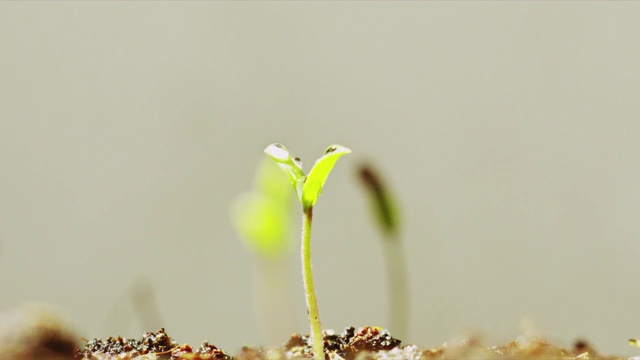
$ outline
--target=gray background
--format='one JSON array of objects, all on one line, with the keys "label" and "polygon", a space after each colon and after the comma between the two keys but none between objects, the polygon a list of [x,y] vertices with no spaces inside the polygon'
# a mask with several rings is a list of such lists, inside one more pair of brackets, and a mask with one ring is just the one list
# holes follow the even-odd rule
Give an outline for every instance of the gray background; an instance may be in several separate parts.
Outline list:
[{"label": "gray background", "polygon": [[[464,331],[480,331],[489,343],[507,342],[519,334],[521,320],[529,319],[537,331],[566,346],[583,335],[604,352],[634,353],[625,340],[640,335],[637,281],[640,227],[640,141],[640,6],[636,3],[488,3],[360,2],[34,3],[1,3],[0,10],[0,309],[7,309],[31,300],[59,305],[84,338],[112,335],[138,336],[145,330],[133,316],[128,290],[137,279],[147,279],[155,293],[167,331],[179,341],[197,343],[206,338],[229,351],[262,341],[254,317],[252,279],[256,259],[244,250],[229,220],[229,207],[234,197],[252,186],[254,170],[267,144],[281,141],[302,158],[307,170],[328,144],[339,143],[354,149],[335,169],[315,210],[313,252],[323,326],[339,330],[349,325],[386,324],[386,304],[383,260],[379,237],[353,172],[360,160],[371,159],[384,171],[404,208],[404,237],[412,285],[411,334],[405,341],[433,347]],[[298,260],[294,251],[290,271],[298,320],[290,331],[307,331]]]}]

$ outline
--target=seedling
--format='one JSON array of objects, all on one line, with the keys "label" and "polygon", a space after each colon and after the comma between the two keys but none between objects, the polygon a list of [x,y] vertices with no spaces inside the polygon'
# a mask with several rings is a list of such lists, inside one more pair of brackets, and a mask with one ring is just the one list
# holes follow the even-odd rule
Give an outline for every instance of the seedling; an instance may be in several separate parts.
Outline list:
[{"label": "seedling", "polygon": [[154,289],[149,279],[142,277],[133,282],[126,293],[122,293],[112,305],[107,314],[105,325],[108,331],[121,331],[124,329],[130,329],[133,320],[137,320],[139,329],[160,328],[164,323]]},{"label": "seedling", "polygon": [[235,200],[232,207],[232,215],[234,224],[244,243],[245,247],[250,251],[255,253],[259,258],[269,261],[277,261],[289,254],[292,247],[290,232],[291,228],[291,204],[292,197],[287,184],[282,181],[282,175],[279,169],[269,159],[265,159],[259,165],[253,190],[239,195]]},{"label": "seedling", "polygon": [[348,148],[338,145],[329,146],[322,157],[317,160],[307,176],[303,171],[300,159],[296,157],[291,157],[286,148],[281,144],[272,144],[265,149],[265,153],[274,160],[287,175],[301,203],[303,212],[303,221],[301,245],[302,270],[306,301],[310,325],[314,356],[315,360],[324,360],[323,337],[312,270],[310,247],[311,237],[311,229],[313,213],[313,208],[321,192],[327,177],[340,157],[351,152]]},{"label": "seedling", "polygon": [[233,203],[232,216],[235,227],[244,243],[246,249],[256,255],[256,261],[254,275],[255,309],[257,322],[261,329],[262,340],[271,345],[289,335],[295,319],[291,311],[291,292],[288,274],[289,262],[293,242],[291,217],[294,203],[292,193],[279,168],[269,159],[263,158],[257,169],[254,189],[238,196]]},{"label": "seedling", "polygon": [[384,237],[383,241],[387,266],[387,272],[389,300],[389,327],[399,338],[403,338],[407,335],[408,321],[408,293],[406,264],[403,251],[399,228],[399,216],[396,204],[389,191],[380,177],[374,169],[368,165],[361,165],[358,171],[359,176],[370,196],[370,202],[376,216],[377,221]]}]

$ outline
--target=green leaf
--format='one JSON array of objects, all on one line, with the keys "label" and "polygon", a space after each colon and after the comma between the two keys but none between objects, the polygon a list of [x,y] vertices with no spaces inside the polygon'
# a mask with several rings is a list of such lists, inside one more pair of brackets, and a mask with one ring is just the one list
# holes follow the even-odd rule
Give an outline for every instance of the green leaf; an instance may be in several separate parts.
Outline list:
[{"label": "green leaf", "polygon": [[351,150],[340,145],[331,145],[325,150],[325,154],[319,159],[318,159],[309,173],[303,187],[301,200],[304,211],[314,206],[321,192],[325,182],[329,174],[333,168],[337,160],[342,156],[351,152]]},{"label": "green leaf", "polygon": [[234,224],[245,244],[248,249],[263,257],[275,259],[289,253],[292,245],[290,233],[291,221],[289,210],[290,204],[283,203],[282,199],[274,198],[257,191],[242,194],[234,200],[232,211]]},{"label": "green leaf", "polygon": [[288,254],[292,246],[291,227],[292,199],[293,195],[283,173],[273,161],[267,158],[262,158],[256,173],[254,190],[240,195],[234,201],[232,205],[232,216],[234,224],[246,247],[261,256],[274,259]]},{"label": "green leaf", "polygon": [[287,149],[281,144],[275,143],[270,145],[265,149],[265,153],[274,160],[281,169],[288,175],[290,182],[298,194],[299,199],[302,199],[302,189],[306,178],[301,166],[300,159],[291,157]]}]

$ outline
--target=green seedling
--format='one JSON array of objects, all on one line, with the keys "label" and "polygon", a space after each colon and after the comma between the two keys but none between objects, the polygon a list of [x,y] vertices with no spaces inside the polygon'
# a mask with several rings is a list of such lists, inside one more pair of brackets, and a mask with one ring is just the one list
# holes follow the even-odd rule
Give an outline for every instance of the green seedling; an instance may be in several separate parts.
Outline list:
[{"label": "green seedling", "polygon": [[256,318],[262,334],[262,340],[271,345],[289,335],[295,320],[291,310],[291,291],[288,273],[289,261],[293,243],[292,229],[293,195],[279,168],[269,158],[263,158],[258,167],[256,175],[254,189],[238,196],[232,204],[232,219],[236,229],[244,243],[246,249],[256,255],[254,278],[255,306]]},{"label": "green seedling", "polygon": [[302,243],[301,248],[302,270],[306,301],[310,325],[314,356],[315,360],[324,360],[323,337],[312,270],[310,247],[311,239],[311,229],[313,214],[313,208],[321,192],[327,177],[340,157],[351,152],[351,150],[339,145],[333,145],[327,148],[323,156],[317,160],[307,176],[303,171],[299,157],[291,157],[285,146],[281,144],[272,144],[265,149],[265,153],[275,161],[278,165],[288,176],[302,206],[303,214]]},{"label": "green seedling", "polygon": [[244,242],[246,248],[261,258],[276,261],[288,255],[292,249],[291,232],[292,221],[291,223],[292,197],[288,184],[283,181],[281,172],[270,160],[264,159],[259,165],[256,176],[254,190],[242,194],[235,199],[232,208],[233,223]]},{"label": "green seedling", "polygon": [[133,320],[137,320],[138,328],[143,330],[163,327],[164,323],[154,290],[151,281],[145,277],[140,277],[130,285],[127,292],[120,294],[107,313],[105,325],[108,332],[122,332],[131,329]]},{"label": "green seedling", "polygon": [[371,206],[384,237],[384,247],[387,266],[387,272],[389,299],[389,329],[400,338],[405,338],[408,331],[408,312],[409,308],[406,264],[403,251],[399,228],[399,216],[396,203],[382,180],[375,170],[368,165],[362,165],[358,170],[359,177],[369,195]]}]

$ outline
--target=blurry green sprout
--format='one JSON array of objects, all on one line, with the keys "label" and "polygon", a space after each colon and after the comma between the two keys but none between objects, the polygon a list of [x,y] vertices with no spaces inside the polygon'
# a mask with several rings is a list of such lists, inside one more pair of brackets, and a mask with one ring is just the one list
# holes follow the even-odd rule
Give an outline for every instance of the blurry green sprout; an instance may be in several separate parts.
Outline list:
[{"label": "blurry green sprout", "polygon": [[295,319],[291,311],[290,281],[288,281],[289,257],[293,248],[292,216],[294,203],[293,196],[285,176],[271,159],[263,157],[257,168],[254,189],[237,197],[232,206],[232,215],[234,224],[246,248],[257,255],[257,260],[254,275],[254,302],[256,314],[256,323],[260,329],[262,340],[272,345],[283,337],[290,335]]},{"label": "blurry green sprout", "polygon": [[273,260],[288,254],[292,248],[291,235],[291,215],[292,195],[288,185],[283,179],[281,171],[268,158],[260,162],[256,177],[254,190],[240,195],[234,202],[232,212],[234,223],[236,228],[248,249],[261,257]]},{"label": "blurry green sprout", "polygon": [[389,237],[393,237],[398,234],[399,226],[399,216],[396,205],[392,198],[390,193],[377,172],[369,165],[364,164],[360,166],[358,171],[360,179],[368,191],[377,221],[382,231]]},{"label": "blurry green sprout", "polygon": [[377,172],[370,166],[365,164],[360,166],[358,170],[359,177],[369,196],[371,206],[378,224],[384,236],[384,249],[387,265],[387,273],[389,300],[389,329],[395,333],[399,338],[403,338],[407,335],[409,306],[408,301],[408,293],[406,264],[399,232],[399,216],[396,204],[387,187]]},{"label": "blurry green sprout", "polygon": [[300,159],[296,157],[291,157],[287,149],[281,144],[272,144],[265,149],[265,153],[274,160],[287,175],[301,203],[303,212],[303,224],[301,254],[303,279],[313,347],[313,351],[315,360],[325,360],[322,329],[319,315],[316,293],[312,271],[310,250],[312,215],[314,206],[321,192],[327,177],[340,157],[351,152],[348,148],[338,145],[329,146],[322,157],[317,160],[307,176],[303,171]]}]

